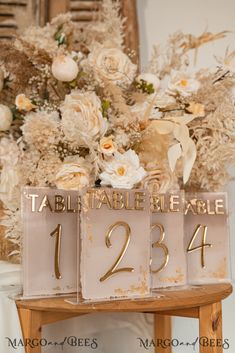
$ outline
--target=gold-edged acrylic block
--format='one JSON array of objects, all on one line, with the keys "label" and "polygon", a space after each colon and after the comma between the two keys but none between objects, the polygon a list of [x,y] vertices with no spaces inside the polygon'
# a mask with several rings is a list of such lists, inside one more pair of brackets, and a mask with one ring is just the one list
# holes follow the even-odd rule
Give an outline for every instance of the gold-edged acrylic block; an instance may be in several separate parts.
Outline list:
[{"label": "gold-edged acrylic block", "polygon": [[125,297],[143,297],[149,295],[150,291],[150,206],[149,193],[145,190],[133,190],[101,188],[91,188],[86,191],[82,197],[81,230],[81,285],[83,298],[87,300],[98,300]]},{"label": "gold-edged acrylic block", "polygon": [[229,238],[228,212],[227,193],[223,192],[213,193],[202,193],[186,193],[185,216],[185,248],[187,256],[188,276],[188,280],[189,284],[201,284],[226,282],[230,282],[230,261]]},{"label": "gold-edged acrylic block", "polygon": [[184,192],[182,191],[177,193],[155,194],[151,194],[151,210],[152,214],[151,221],[152,243],[152,260],[151,265],[152,283],[152,287],[156,288],[185,285],[187,280],[187,271],[186,256],[184,248]]},{"label": "gold-edged acrylic block", "polygon": [[23,251],[22,255],[23,265],[23,293],[24,297],[64,294],[76,292],[77,288],[77,244],[78,216],[80,205],[78,192],[74,191],[68,191],[50,188],[26,187],[22,189],[22,206],[23,228]]}]

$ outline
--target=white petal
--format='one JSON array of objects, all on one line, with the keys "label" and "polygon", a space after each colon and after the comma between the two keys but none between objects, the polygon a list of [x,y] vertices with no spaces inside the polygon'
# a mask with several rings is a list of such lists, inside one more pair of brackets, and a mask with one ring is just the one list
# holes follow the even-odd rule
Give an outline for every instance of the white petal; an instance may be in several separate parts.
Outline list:
[{"label": "white petal", "polygon": [[160,134],[168,134],[172,132],[174,128],[174,123],[170,122],[172,121],[160,120],[156,120],[158,121],[153,121],[151,124],[152,127],[156,129],[156,131]]},{"label": "white petal", "polygon": [[193,167],[194,163],[196,159],[197,152],[195,144],[192,139],[189,139],[188,144],[188,148],[186,152],[184,153],[183,158],[184,167],[183,174],[183,180],[184,184],[187,182],[190,176],[191,171]]},{"label": "white petal", "polygon": [[172,173],[175,169],[176,164],[177,160],[181,157],[182,153],[182,151],[180,143],[179,143],[170,147],[168,151],[168,159],[170,168],[172,171]]},{"label": "white petal", "polygon": [[188,147],[189,140],[190,140],[188,127],[186,125],[182,124],[174,124],[174,128],[173,133],[174,136],[181,144],[183,151],[187,151]]},{"label": "white petal", "polygon": [[185,115],[178,117],[171,117],[170,120],[176,123],[183,124],[187,124],[191,122],[191,121],[195,119],[195,115],[191,114],[185,114]]}]

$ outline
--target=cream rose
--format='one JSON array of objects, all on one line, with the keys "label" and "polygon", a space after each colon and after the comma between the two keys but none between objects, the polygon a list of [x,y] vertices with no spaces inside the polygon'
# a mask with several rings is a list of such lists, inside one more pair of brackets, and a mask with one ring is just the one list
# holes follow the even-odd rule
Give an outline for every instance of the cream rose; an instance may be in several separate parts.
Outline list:
[{"label": "cream rose", "polygon": [[69,56],[64,55],[60,55],[53,60],[52,66],[51,68],[53,76],[59,81],[66,82],[70,82],[77,78],[78,72],[78,66],[76,62]]},{"label": "cream rose", "polygon": [[0,67],[0,93],[2,91],[4,84],[4,73],[2,69]]},{"label": "cream rose", "polygon": [[199,81],[195,79],[193,75],[190,75],[184,72],[174,72],[171,77],[170,81],[168,84],[168,92],[171,94],[175,95],[179,94],[185,97],[190,96],[190,95],[198,90],[200,86],[200,82]]},{"label": "cream rose", "polygon": [[19,111],[24,111],[28,112],[32,110],[32,109],[36,107],[34,104],[32,104],[31,100],[24,95],[26,94],[20,94],[16,96],[15,103],[16,106]]},{"label": "cream rose", "polygon": [[112,155],[117,149],[116,145],[113,140],[113,136],[109,136],[107,137],[103,137],[100,141],[99,148],[100,152],[104,154],[105,155]]},{"label": "cream rose", "polygon": [[146,171],[140,166],[139,157],[134,151],[130,149],[123,154],[116,152],[114,155],[113,161],[105,162],[105,167],[104,171],[100,175],[101,185],[110,185],[115,188],[123,188],[130,189],[142,180],[146,175]]},{"label": "cream rose", "polygon": [[6,105],[0,104],[0,131],[5,131],[9,130],[10,127],[13,119],[12,113],[11,111]]},{"label": "cream rose", "polygon": [[65,162],[60,169],[56,175],[55,182],[56,187],[60,189],[71,190],[78,190],[84,187],[90,186],[89,185],[90,181],[89,170],[86,166],[85,160],[82,158],[80,158],[80,162],[78,159],[77,163],[73,163]]},{"label": "cream rose", "polygon": [[62,117],[62,128],[65,135],[68,140],[74,143],[81,145],[88,145],[104,135],[106,128],[106,119],[104,119],[101,110],[101,102],[98,96],[93,92],[88,92],[84,93],[74,90],[71,94],[67,95],[64,102],[61,107]]},{"label": "cream rose", "polygon": [[94,73],[96,78],[99,80],[107,80],[111,81],[116,84],[130,85],[133,81],[136,74],[137,66],[131,62],[128,56],[119,49],[115,48],[105,48],[98,46],[89,54],[87,63]]}]

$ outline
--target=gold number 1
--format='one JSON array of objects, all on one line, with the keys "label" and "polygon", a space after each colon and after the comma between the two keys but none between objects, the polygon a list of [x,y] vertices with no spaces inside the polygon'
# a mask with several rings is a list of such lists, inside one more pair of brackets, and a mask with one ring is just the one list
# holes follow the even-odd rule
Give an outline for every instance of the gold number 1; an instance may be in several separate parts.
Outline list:
[{"label": "gold number 1", "polygon": [[61,224],[58,224],[54,231],[50,233],[50,236],[54,236],[56,237],[55,246],[54,263],[54,269],[55,275],[57,279],[61,279],[60,266],[59,268],[60,260],[61,242],[62,228]]},{"label": "gold number 1", "polygon": [[126,239],[122,249],[117,259],[108,271],[100,278],[100,282],[104,281],[115,274],[121,272],[133,272],[135,268],[128,267],[116,269],[122,260],[127,250],[128,246],[130,242],[131,231],[130,226],[125,222],[120,222],[122,221],[118,222],[117,222],[109,227],[108,231],[105,238],[105,242],[108,249],[112,246],[111,241],[111,236],[114,230],[118,228],[119,227],[124,227],[126,231]]},{"label": "gold number 1", "polygon": [[[208,226],[204,226],[199,224],[200,225],[197,225],[190,242],[188,246],[187,251],[189,253],[201,249],[201,267],[204,268],[205,268],[205,248],[208,247],[212,247],[212,244],[207,244],[206,241],[207,232]],[[201,245],[193,247],[192,248],[193,243],[199,232],[202,227],[203,229],[203,233],[202,238]]]}]

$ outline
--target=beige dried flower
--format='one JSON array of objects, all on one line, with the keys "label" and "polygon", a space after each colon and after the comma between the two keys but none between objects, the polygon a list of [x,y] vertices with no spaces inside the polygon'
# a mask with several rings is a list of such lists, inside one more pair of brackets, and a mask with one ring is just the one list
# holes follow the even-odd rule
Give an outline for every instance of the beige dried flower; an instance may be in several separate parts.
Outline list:
[{"label": "beige dried flower", "polygon": [[60,132],[60,128],[58,114],[57,112],[48,113],[45,111],[39,111],[33,112],[28,113],[25,117],[25,121],[21,128],[23,134],[23,138],[25,142],[29,145],[42,152],[44,152],[57,144],[57,143],[60,138],[61,133]]},{"label": "beige dried flower", "polygon": [[177,182],[177,177],[172,173],[168,167],[157,167],[153,165],[150,163],[146,168],[147,174],[141,184],[141,187],[146,188],[148,189],[151,194],[156,193],[160,193],[175,192],[179,190],[179,186]]},{"label": "beige dried flower", "polygon": [[191,113],[196,117],[204,117],[205,115],[205,106],[202,104],[193,102],[189,102],[189,106],[187,106],[186,110],[190,113]]}]

